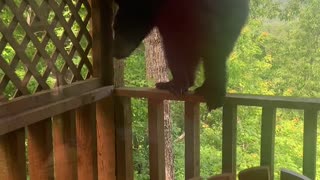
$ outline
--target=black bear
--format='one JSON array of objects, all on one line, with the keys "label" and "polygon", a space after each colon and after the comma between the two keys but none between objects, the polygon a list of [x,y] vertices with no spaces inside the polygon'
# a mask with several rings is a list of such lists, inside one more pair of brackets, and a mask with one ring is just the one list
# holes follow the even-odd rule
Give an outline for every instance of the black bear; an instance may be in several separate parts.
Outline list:
[{"label": "black bear", "polygon": [[115,37],[114,42],[114,58],[123,58],[128,57],[154,27],[158,28],[163,40],[164,49],[168,66],[172,74],[172,80],[168,82],[161,82],[156,84],[156,88],[168,90],[177,95],[185,93],[193,85],[195,78],[195,72],[200,61],[202,59],[205,72],[205,80],[202,86],[196,89],[196,93],[204,96],[209,110],[215,109],[222,106],[226,92],[226,61],[233,49],[235,43],[247,19],[249,9],[248,0],[136,0],[116,0],[119,9],[115,17],[114,24]]}]

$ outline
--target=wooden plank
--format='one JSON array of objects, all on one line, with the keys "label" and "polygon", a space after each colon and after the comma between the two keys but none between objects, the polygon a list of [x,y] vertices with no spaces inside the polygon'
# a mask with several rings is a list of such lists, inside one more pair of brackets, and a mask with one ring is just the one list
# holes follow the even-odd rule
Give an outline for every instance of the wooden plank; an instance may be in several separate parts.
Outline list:
[{"label": "wooden plank", "polygon": [[222,133],[222,173],[231,173],[236,174],[236,156],[237,126],[237,106],[230,104],[225,104],[223,108],[223,117],[222,128],[223,126]]},{"label": "wooden plank", "polygon": [[25,133],[24,129],[19,129],[19,130],[0,136],[0,179],[7,180],[17,180],[26,179],[26,159],[25,154],[26,156],[25,149]]},{"label": "wooden plank", "polygon": [[255,167],[243,170],[244,171],[240,171],[238,176],[239,178],[239,180],[270,180],[270,172],[268,167],[266,166],[262,166],[258,167]]},{"label": "wooden plank", "polygon": [[199,177],[200,175],[200,111],[199,113],[200,109],[199,103],[187,102],[185,104],[185,179],[187,180],[193,177]]},{"label": "wooden plank", "polygon": [[54,177],[53,158],[53,154],[52,131],[52,126],[51,119],[47,119],[37,123],[31,125],[27,127],[28,149],[29,172],[30,179],[34,180],[53,179]]},{"label": "wooden plank", "polygon": [[286,169],[281,169],[280,179],[283,180],[311,180],[311,179],[307,177],[302,175]]},{"label": "wooden plank", "polygon": [[97,78],[93,78],[85,81],[82,81],[61,87],[56,88],[52,90],[41,91],[41,92],[31,95],[24,96],[16,98],[8,102],[0,103],[0,118],[7,115],[16,114],[22,111],[28,110],[32,108],[37,107],[61,100],[90,91],[91,90],[102,87],[102,85],[101,81]]},{"label": "wooden plank", "polygon": [[164,130],[164,107],[163,100],[159,99],[149,99],[148,102],[148,120],[149,142],[149,151],[150,179],[155,180],[164,180],[165,178],[165,159]]},{"label": "wooden plank", "polygon": [[[298,109],[312,108],[316,109],[320,109],[320,98],[305,98],[289,97],[267,96],[257,95],[235,94],[227,94],[226,99],[226,103],[231,104],[241,105],[248,106],[270,106],[279,108]],[[167,91],[149,88],[126,87],[122,87],[115,90],[115,94],[118,96],[122,96],[140,98],[157,98],[173,100],[191,101],[200,102],[204,102],[204,98],[193,94],[191,91],[182,96],[177,97]]]},{"label": "wooden plank", "polygon": [[115,162],[116,156],[115,128],[114,109],[114,104],[113,97],[108,97],[97,102],[96,105],[97,132],[98,156],[98,179],[101,180],[107,179],[110,180],[116,180],[116,160]]},{"label": "wooden plank", "polygon": [[71,97],[52,103],[35,108],[27,111],[21,112],[15,115],[0,118],[0,135],[4,134],[11,131],[24,127],[42,120],[42,119],[57,115],[62,113],[79,107],[83,105],[89,104],[95,102],[111,95],[113,88],[112,86],[108,87],[109,86],[101,88],[95,90]]},{"label": "wooden plank", "polygon": [[76,110],[76,136],[77,142],[78,176],[78,180],[95,180],[98,178],[97,161],[97,150],[96,127],[96,108],[95,104],[90,104],[81,107]]},{"label": "wooden plank", "polygon": [[53,118],[53,137],[54,159],[55,179],[58,180],[66,180],[64,179],[77,180],[77,154],[76,144],[75,121],[75,111],[69,111],[64,113]]},{"label": "wooden plank", "polygon": [[270,179],[273,179],[274,169],[274,156],[275,138],[276,118],[276,109],[272,107],[263,107],[262,110],[262,114],[261,135],[261,144],[260,161],[260,165],[263,166],[268,166],[270,171]]},{"label": "wooden plank", "polygon": [[[131,124],[125,132],[129,131],[129,138],[124,141],[120,139],[119,144],[123,145],[121,151],[116,153],[116,147],[115,110],[114,106],[115,106],[113,98],[107,98],[97,102],[97,119],[98,155],[98,173],[99,179],[116,179],[116,157],[123,155],[128,158],[123,161],[124,168],[122,174],[127,179],[133,179],[132,150],[129,149],[132,147],[128,141],[132,140],[131,133]],[[113,84],[113,71],[112,44],[113,39],[112,34],[113,34],[112,25],[113,12],[112,8],[113,2],[110,0],[90,0],[91,14],[91,23],[92,47],[93,69],[93,76],[101,79],[104,85],[109,85]],[[120,118],[120,122],[125,122],[127,119]],[[120,114],[126,111],[121,112],[122,107],[119,107]],[[129,168],[132,172],[126,172]],[[124,155],[130,153],[128,157]],[[130,162],[131,164],[126,164],[126,162]],[[120,117],[124,117],[123,113]],[[128,173],[128,177],[124,175]]]},{"label": "wooden plank", "polygon": [[116,172],[117,180],[133,180],[133,168],[132,147],[132,120],[131,103],[131,99],[126,97],[116,97],[115,109],[116,131]]},{"label": "wooden plank", "polygon": [[317,149],[317,123],[318,111],[314,109],[306,109],[304,112],[304,131],[303,152],[303,174],[311,179],[315,179],[316,177],[316,169]]},{"label": "wooden plank", "polygon": [[93,65],[94,69],[94,77],[100,77],[104,82],[104,84],[108,85],[113,84],[113,63],[112,52],[113,31],[112,27],[113,15],[113,0],[91,0],[92,24],[92,39],[93,37],[92,46]]},{"label": "wooden plank", "polygon": [[168,91],[164,90],[161,90],[153,88],[149,88],[131,87],[120,87],[116,89],[115,90],[115,95],[118,96],[131,97],[135,98],[139,98],[158,99],[156,98],[162,99],[186,101],[199,102],[204,102],[204,98],[200,96],[194,95],[194,94],[190,92],[186,93],[186,95],[178,96],[176,96]]}]

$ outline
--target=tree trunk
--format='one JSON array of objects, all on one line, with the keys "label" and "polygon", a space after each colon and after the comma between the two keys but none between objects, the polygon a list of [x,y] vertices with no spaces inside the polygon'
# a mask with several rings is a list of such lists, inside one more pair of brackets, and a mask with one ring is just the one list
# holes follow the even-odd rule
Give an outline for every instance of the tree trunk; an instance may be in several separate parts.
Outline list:
[{"label": "tree trunk", "polygon": [[[147,78],[155,82],[159,82],[168,81],[168,69],[166,63],[162,45],[160,35],[157,29],[154,29],[150,34],[144,41],[145,48],[146,68],[147,74]],[[173,152],[172,143],[172,134],[171,136],[172,128],[172,121],[170,117],[170,106],[169,101],[164,101],[164,121],[165,155],[165,160],[166,180],[173,180],[174,178]]]}]

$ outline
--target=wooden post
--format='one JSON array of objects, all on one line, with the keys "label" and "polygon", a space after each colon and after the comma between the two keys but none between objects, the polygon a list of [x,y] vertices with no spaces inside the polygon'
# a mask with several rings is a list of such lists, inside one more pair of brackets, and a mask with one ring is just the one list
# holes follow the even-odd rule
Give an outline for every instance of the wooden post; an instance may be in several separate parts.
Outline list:
[{"label": "wooden post", "polygon": [[27,132],[28,142],[28,149],[29,165],[29,169],[30,179],[37,180],[50,179],[54,179],[53,160],[53,154],[52,131],[52,127],[51,118],[42,121],[31,125],[27,127],[28,133]]},{"label": "wooden post", "polygon": [[268,166],[270,171],[270,179],[273,179],[274,169],[274,152],[275,138],[276,118],[276,109],[273,107],[263,107],[262,112],[261,136],[261,147],[260,158],[261,160],[260,165],[263,166]]},{"label": "wooden post", "polygon": [[[113,38],[112,26],[113,16],[113,0],[90,0],[92,16],[92,28],[91,32],[93,40],[92,45],[92,49],[94,77],[97,77],[101,79],[102,84],[107,85],[113,85],[113,72],[112,44]],[[114,102],[113,98],[106,98],[96,103],[97,138],[98,164],[98,179],[116,179],[116,155],[115,151],[116,147],[115,134]]]},{"label": "wooden post", "polygon": [[0,179],[13,180],[27,179],[26,178],[26,167],[25,146],[25,133],[24,129],[20,129],[13,132],[0,136]]},{"label": "wooden post", "polygon": [[150,174],[150,179],[155,180],[164,180],[165,178],[165,157],[164,152],[165,154],[164,139],[164,117],[163,112],[164,114],[163,107],[164,109],[163,100],[159,99],[149,99],[148,102],[148,119],[149,141],[149,152]]},{"label": "wooden post", "polygon": [[115,111],[116,121],[116,160],[117,164],[116,169],[117,180],[133,180],[133,169],[132,148],[132,120],[131,115],[132,117],[131,108],[131,102],[130,98],[126,97],[116,97]]},{"label": "wooden post", "polygon": [[82,107],[76,110],[76,130],[77,142],[78,176],[78,180],[96,180],[98,176],[97,175],[97,150],[96,131],[96,127],[95,104],[90,104]]},{"label": "wooden post", "polygon": [[115,143],[116,145],[115,136],[114,111],[114,104],[113,97],[108,97],[96,103],[96,110],[97,128],[98,162],[98,179],[101,180],[107,179],[109,180],[116,179],[116,161],[115,163],[116,158]]},{"label": "wooden post", "polygon": [[316,173],[317,145],[317,121],[318,113],[317,109],[313,109],[309,108],[311,109],[306,109],[304,112],[304,130],[303,151],[303,174],[311,179],[316,179]]},{"label": "wooden post", "polygon": [[70,179],[77,179],[77,155],[75,125],[75,111],[69,111],[57,116],[53,118],[53,137],[54,159],[55,179],[59,180]]},{"label": "wooden post", "polygon": [[236,146],[237,126],[237,106],[235,105],[226,103],[223,108],[223,118],[222,147],[222,172],[225,173],[231,173],[236,174]]},{"label": "wooden post", "polygon": [[200,175],[200,116],[199,111],[200,108],[199,103],[185,102],[185,179],[187,180],[195,177],[199,177]]}]

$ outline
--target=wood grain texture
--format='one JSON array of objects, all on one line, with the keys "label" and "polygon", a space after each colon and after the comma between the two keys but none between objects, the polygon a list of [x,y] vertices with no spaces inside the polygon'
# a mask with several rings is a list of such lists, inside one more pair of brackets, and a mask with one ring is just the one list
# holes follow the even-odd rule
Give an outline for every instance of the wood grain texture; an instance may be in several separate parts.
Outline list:
[{"label": "wood grain texture", "polygon": [[193,177],[199,177],[200,175],[200,107],[199,103],[187,102],[185,104],[185,179],[187,180]]},{"label": "wood grain texture", "polygon": [[164,152],[165,154],[164,135],[164,107],[163,100],[159,99],[149,99],[148,102],[148,119],[149,141],[149,153],[150,179],[157,180],[164,180],[165,178],[165,157]]},{"label": "wood grain texture", "polygon": [[25,131],[24,129],[20,129],[13,132],[0,136],[0,179],[7,180],[17,180],[26,179],[26,160],[25,135]]},{"label": "wood grain texture", "polygon": [[69,111],[60,115],[53,117],[53,137],[54,159],[55,179],[58,180],[66,180],[64,179],[77,180],[77,151],[75,127],[75,111]]},{"label": "wood grain texture", "polygon": [[96,108],[95,104],[91,104],[80,107],[76,111],[76,130],[77,150],[78,180],[95,180],[98,178],[97,159],[97,149],[96,126]]},{"label": "wood grain texture", "polygon": [[108,86],[100,88],[78,95],[73,96],[62,100],[51,103],[35,108],[25,111],[19,113],[15,115],[0,118],[0,135],[4,134],[11,131],[24,127],[37,122],[41,121],[46,118],[57,115],[62,113],[79,107],[87,104],[95,102],[104,98],[112,95],[113,86],[109,87]]},{"label": "wood grain texture", "polygon": [[53,154],[52,131],[52,125],[51,118],[39,122],[28,126],[27,130],[28,146],[29,171],[30,179],[34,180],[53,179],[54,177],[54,167]]}]

